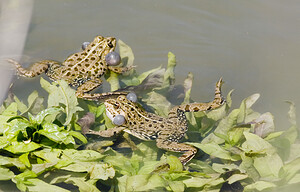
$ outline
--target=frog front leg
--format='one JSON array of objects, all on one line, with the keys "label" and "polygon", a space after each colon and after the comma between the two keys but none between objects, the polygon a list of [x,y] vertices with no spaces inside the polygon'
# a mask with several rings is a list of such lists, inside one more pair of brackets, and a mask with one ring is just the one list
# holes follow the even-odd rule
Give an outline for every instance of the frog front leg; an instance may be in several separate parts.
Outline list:
[{"label": "frog front leg", "polygon": [[20,76],[29,77],[34,77],[43,73],[47,71],[50,65],[59,65],[59,63],[55,61],[49,60],[43,60],[35,63],[28,69],[23,68],[21,64],[20,64],[16,61],[12,59],[8,59],[7,61],[15,65],[17,71]]},{"label": "frog front leg", "polygon": [[79,98],[90,100],[101,100],[109,98],[113,98],[118,96],[121,95],[126,95],[129,93],[125,92],[116,92],[98,93],[93,93],[95,94],[88,93],[98,87],[102,84],[102,80],[100,79],[92,79],[90,80],[85,82],[78,87],[76,92],[76,96]]},{"label": "frog front leg", "polygon": [[121,74],[125,72],[129,71],[135,67],[135,66],[122,67],[108,66],[107,66],[109,70],[110,70],[116,73]]},{"label": "frog front leg", "polygon": [[99,135],[99,136],[108,138],[111,137],[112,137],[119,134],[125,129],[127,128],[125,127],[119,126],[117,127],[111,128],[106,130],[98,131],[96,131],[88,129],[83,132],[85,134]]},{"label": "frog front leg", "polygon": [[183,165],[184,165],[188,162],[194,157],[197,152],[197,149],[192,146],[188,145],[189,144],[180,143],[172,141],[160,139],[157,139],[156,142],[157,147],[163,149],[170,151],[179,152],[184,152],[184,153],[179,159]]}]

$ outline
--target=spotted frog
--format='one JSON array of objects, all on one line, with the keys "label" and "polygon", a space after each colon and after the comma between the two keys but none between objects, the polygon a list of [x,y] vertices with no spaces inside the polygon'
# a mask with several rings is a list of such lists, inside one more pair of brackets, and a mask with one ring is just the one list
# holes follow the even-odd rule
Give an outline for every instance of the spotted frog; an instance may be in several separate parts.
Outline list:
[{"label": "spotted frog", "polygon": [[[68,82],[71,86],[76,88],[76,96],[79,98],[89,99],[92,100],[95,98],[99,99],[107,94],[103,93],[91,94],[88,93],[93,90],[102,84],[102,80],[99,78],[102,76],[109,70],[110,70],[119,74],[130,70],[133,67],[124,67],[108,66],[106,62],[105,57],[108,53],[113,51],[116,46],[116,39],[113,37],[106,37],[98,36],[81,52],[75,53],[71,55],[62,63],[56,61],[48,60],[43,60],[33,64],[30,69],[26,69],[22,67],[19,63],[14,60],[10,59],[8,61],[14,64],[16,68],[19,75],[26,77],[34,77],[42,73],[46,73],[49,78],[53,80],[60,80],[62,79]],[[119,94],[125,94],[123,93],[119,92]]]},{"label": "spotted frog", "polygon": [[179,159],[184,166],[189,161],[195,156],[197,149],[190,145],[179,142],[186,132],[188,128],[185,112],[205,111],[215,109],[223,105],[225,102],[221,94],[222,78],[216,84],[215,93],[215,97],[212,102],[204,103],[194,103],[175,106],[169,113],[167,118],[162,117],[152,113],[147,112],[137,103],[132,101],[124,95],[121,95],[113,99],[109,99],[104,102],[107,116],[114,122],[114,118],[121,115],[125,118],[124,123],[120,123],[120,125],[113,128],[98,132],[89,129],[86,133],[99,135],[103,137],[111,137],[123,131],[143,140],[156,140],[157,147],[165,150],[184,153]]}]

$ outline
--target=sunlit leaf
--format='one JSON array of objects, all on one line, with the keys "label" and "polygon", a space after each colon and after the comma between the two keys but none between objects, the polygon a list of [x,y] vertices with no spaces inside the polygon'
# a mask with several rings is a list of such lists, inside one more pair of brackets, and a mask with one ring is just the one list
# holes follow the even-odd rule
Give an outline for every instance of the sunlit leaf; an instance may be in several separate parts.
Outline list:
[{"label": "sunlit leaf", "polygon": [[12,153],[16,154],[30,152],[35,150],[41,147],[41,145],[34,142],[25,143],[23,142],[12,141],[10,145],[6,146],[4,149]]},{"label": "sunlit leaf", "polygon": [[7,168],[0,166],[0,174],[1,172],[0,177],[0,181],[3,180],[9,180],[13,178],[14,177],[14,173]]}]

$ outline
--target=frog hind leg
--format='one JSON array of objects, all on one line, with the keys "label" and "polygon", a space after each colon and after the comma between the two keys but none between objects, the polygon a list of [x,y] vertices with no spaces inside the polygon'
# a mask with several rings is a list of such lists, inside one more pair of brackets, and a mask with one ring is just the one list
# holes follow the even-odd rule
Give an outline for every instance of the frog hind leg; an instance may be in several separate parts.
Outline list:
[{"label": "frog hind leg", "polygon": [[135,67],[136,66],[122,67],[108,66],[108,69],[116,73],[121,74],[125,72],[129,71]]},{"label": "frog hind leg", "polygon": [[120,95],[126,95],[129,93],[127,92],[116,92],[98,93],[88,93],[98,87],[102,84],[102,80],[100,79],[92,79],[85,82],[78,86],[76,93],[76,96],[83,99],[95,101],[102,100],[109,98],[115,98],[119,96]]},{"label": "frog hind leg", "polygon": [[220,80],[216,83],[215,94],[214,100],[212,102],[204,103],[197,103],[183,104],[172,108],[169,113],[169,118],[174,118],[178,117],[178,112],[190,112],[205,111],[212,110],[218,108],[224,104],[225,102],[225,100],[222,95],[221,91],[221,87],[223,83],[222,78],[220,78]]},{"label": "frog hind leg", "polygon": [[119,134],[127,127],[113,127],[115,128],[106,129],[108,130],[97,131],[91,130],[89,129],[84,131],[83,133],[86,134],[94,135],[98,135],[102,137],[109,138]]},{"label": "frog hind leg", "polygon": [[184,152],[184,153],[179,159],[183,165],[184,165],[192,159],[195,155],[197,153],[197,149],[194,147],[187,144],[181,143],[176,142],[167,140],[168,141],[164,141],[163,139],[157,139],[156,142],[157,147],[163,149],[170,151],[179,152]]},{"label": "frog hind leg", "polygon": [[12,59],[11,59],[6,60],[14,65],[15,65],[18,75],[25,77],[34,77],[43,73],[47,71],[49,67],[49,66],[54,65],[59,65],[59,63],[55,61],[49,60],[43,60],[35,63],[28,69],[23,68],[21,64],[16,61]]}]

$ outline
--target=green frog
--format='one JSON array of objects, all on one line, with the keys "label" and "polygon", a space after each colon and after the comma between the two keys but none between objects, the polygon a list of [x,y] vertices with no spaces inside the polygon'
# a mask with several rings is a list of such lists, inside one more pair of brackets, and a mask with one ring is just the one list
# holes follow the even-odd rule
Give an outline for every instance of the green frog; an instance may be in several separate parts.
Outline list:
[{"label": "green frog", "polygon": [[[91,94],[88,93],[98,87],[102,84],[102,80],[99,78],[102,76],[109,70],[120,74],[124,72],[129,71],[133,67],[124,67],[110,66],[106,64],[105,56],[110,52],[114,51],[116,44],[116,39],[113,37],[107,37],[97,36],[83,51],[70,55],[62,64],[56,61],[48,60],[43,60],[33,64],[30,69],[26,69],[22,67],[19,63],[11,59],[7,60],[16,66],[17,71],[20,76],[29,77],[34,77],[43,73],[45,73],[50,79],[54,80],[60,80],[62,79],[68,82],[71,86],[76,88],[76,96],[79,98],[94,100],[95,98],[100,99],[108,94],[105,93]],[[125,92],[116,92],[112,94],[120,95],[125,94]],[[109,96],[113,93],[108,93]]]},{"label": "green frog", "polygon": [[[165,150],[184,153],[179,159],[183,165],[190,161],[195,155],[197,151],[195,147],[179,142],[186,132],[188,128],[185,112],[190,112],[205,111],[215,109],[223,105],[225,102],[221,94],[222,78],[216,83],[215,93],[215,97],[212,102],[204,103],[197,103],[183,104],[172,108],[169,113],[167,118],[162,117],[152,113],[146,112],[141,106],[124,95],[121,95],[116,98],[105,100],[106,114],[117,126],[113,128],[102,131],[95,131],[88,129],[86,130],[85,134],[92,134],[99,135],[102,137],[111,137],[123,131],[143,140],[155,140],[157,147]],[[116,117],[124,117],[124,121],[115,121]]]}]

